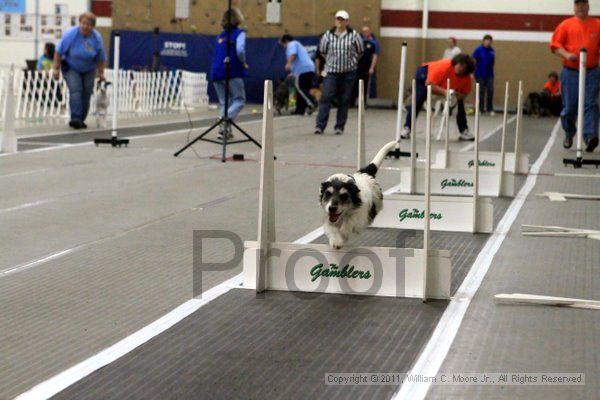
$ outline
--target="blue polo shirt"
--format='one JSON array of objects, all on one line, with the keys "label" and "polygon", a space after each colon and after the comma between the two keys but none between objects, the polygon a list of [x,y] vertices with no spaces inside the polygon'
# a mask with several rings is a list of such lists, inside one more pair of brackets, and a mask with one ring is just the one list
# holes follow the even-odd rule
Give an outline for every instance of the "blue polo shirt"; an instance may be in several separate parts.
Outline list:
[{"label": "blue polo shirt", "polygon": [[297,55],[295,59],[292,63],[292,73],[295,77],[308,72],[315,72],[315,66],[308,53],[302,44],[295,40],[288,42],[286,49],[286,59],[293,55]]},{"label": "blue polo shirt", "polygon": [[475,77],[481,79],[493,78],[494,76],[495,50],[491,47],[487,48],[481,44],[475,49],[473,53],[473,57],[476,61]]},{"label": "blue polo shirt", "polygon": [[68,64],[69,68],[81,73],[89,72],[95,69],[97,61],[105,61],[106,57],[103,47],[103,42],[100,33],[95,30],[87,37],[83,36],[80,31],[77,25],[66,30],[58,44],[56,50]]}]

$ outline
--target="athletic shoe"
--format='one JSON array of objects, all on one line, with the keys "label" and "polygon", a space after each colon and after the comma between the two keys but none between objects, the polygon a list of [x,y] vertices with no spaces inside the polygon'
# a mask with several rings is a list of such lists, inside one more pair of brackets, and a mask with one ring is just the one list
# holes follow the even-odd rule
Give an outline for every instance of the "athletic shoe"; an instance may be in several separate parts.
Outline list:
[{"label": "athletic shoe", "polygon": [[475,139],[475,137],[470,133],[468,129],[459,134],[459,140],[464,141],[474,141]]},{"label": "athletic shoe", "polygon": [[72,120],[69,122],[69,126],[75,129],[81,129],[82,127],[82,122],[77,120]]},{"label": "athletic shoe", "polygon": [[335,130],[335,134],[337,135],[341,135],[343,134],[343,130],[338,128],[336,129]]},{"label": "athletic shoe", "polygon": [[563,142],[563,147],[566,149],[570,149],[572,147],[573,143],[573,138],[571,137],[566,137]]},{"label": "athletic shoe", "polygon": [[593,152],[596,147],[598,146],[599,142],[599,141],[598,137],[594,137],[592,138],[591,138],[586,141],[586,146],[587,144],[585,151],[588,152]]},{"label": "athletic shoe", "polygon": [[403,139],[409,139],[411,135],[411,131],[409,127],[404,127],[403,132],[402,132],[400,137]]},{"label": "athletic shoe", "polygon": [[81,124],[81,128],[84,129],[86,129],[88,127],[87,124],[86,125],[83,121]]},{"label": "athletic shoe", "polygon": [[318,127],[316,129],[315,127],[314,134],[323,134],[323,129],[322,129]]},{"label": "athletic shoe", "polygon": [[493,117],[494,116],[496,115],[495,111],[490,111],[489,115]]}]

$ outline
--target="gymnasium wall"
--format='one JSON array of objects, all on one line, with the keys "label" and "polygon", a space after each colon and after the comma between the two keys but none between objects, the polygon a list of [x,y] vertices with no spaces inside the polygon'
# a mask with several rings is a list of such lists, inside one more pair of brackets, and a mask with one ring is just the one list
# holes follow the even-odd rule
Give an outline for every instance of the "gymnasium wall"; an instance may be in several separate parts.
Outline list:
[{"label": "gymnasium wall", "polygon": [[[403,41],[408,41],[410,55],[407,66],[408,75],[412,77],[419,63],[425,60],[432,60],[441,58],[448,36],[457,36],[459,46],[465,53],[471,53],[487,32],[493,36],[496,58],[495,107],[502,106],[505,80],[512,84],[510,107],[516,106],[516,88],[519,79],[524,80],[524,93],[540,89],[551,70],[559,71],[561,66],[560,59],[549,51],[549,43],[553,30],[560,21],[573,15],[573,2],[566,0],[489,0],[484,2],[473,0],[429,0],[429,27],[426,41],[421,38],[423,0],[381,0],[381,26],[380,35],[383,52],[379,72],[379,94],[383,97],[397,97],[400,48]],[[592,15],[600,14],[600,0],[590,0]]]}]

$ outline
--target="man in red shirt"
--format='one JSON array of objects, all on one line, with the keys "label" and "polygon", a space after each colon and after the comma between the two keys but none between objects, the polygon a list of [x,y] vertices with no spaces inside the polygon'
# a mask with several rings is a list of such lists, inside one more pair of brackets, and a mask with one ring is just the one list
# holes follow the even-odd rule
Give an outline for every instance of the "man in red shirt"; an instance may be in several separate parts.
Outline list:
[{"label": "man in red shirt", "polygon": [[587,151],[592,152],[598,145],[599,114],[598,97],[600,90],[600,70],[598,66],[600,46],[600,20],[589,17],[589,5],[588,0],[574,0],[574,16],[565,20],[558,25],[552,37],[551,46],[551,51],[561,57],[563,61],[563,68],[561,74],[562,96],[563,108],[561,114],[561,123],[566,135],[562,147],[571,148],[576,132],[576,125],[578,102],[579,51],[584,47],[587,51],[587,66],[583,133]]},{"label": "man in red shirt", "polygon": [[[466,54],[460,54],[451,59],[444,59],[423,64],[417,71],[416,76],[416,114],[417,116],[427,98],[427,86],[431,85],[433,94],[446,97],[447,84],[447,80],[450,79],[450,87],[452,92],[452,96],[456,98],[458,106],[457,119],[457,124],[460,132],[459,136],[459,140],[474,141],[474,136],[469,132],[464,104],[464,100],[470,92],[472,87],[472,80],[471,75],[475,69],[475,62],[473,58]],[[411,133],[411,107],[409,105],[406,120],[404,126],[404,133],[400,136],[404,139],[409,138]]]}]

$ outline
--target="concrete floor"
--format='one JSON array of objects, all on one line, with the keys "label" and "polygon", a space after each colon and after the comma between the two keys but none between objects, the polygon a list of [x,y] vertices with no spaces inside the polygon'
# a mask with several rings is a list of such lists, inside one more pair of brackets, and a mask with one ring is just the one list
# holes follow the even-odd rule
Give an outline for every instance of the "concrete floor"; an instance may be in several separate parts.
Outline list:
[{"label": "concrete floor", "polygon": [[[95,147],[83,140],[66,135],[67,143],[78,142],[76,147],[47,147],[42,151],[0,156],[0,192],[7,194],[0,197],[0,300],[3,305],[0,320],[0,398],[11,398],[109,346],[145,326],[192,297],[192,233],[198,229],[223,229],[233,231],[244,240],[254,240],[256,236],[259,160],[259,149],[248,143],[231,147],[232,151],[244,153],[247,161],[222,163],[209,158],[220,153],[220,147],[206,142],[176,158],[171,155],[188,141],[188,132],[177,132],[165,135],[149,134],[141,127],[128,148]],[[312,134],[314,117],[285,117],[275,121],[277,234],[279,240],[292,241],[319,226],[321,217],[316,200],[320,182],[335,171],[353,171],[355,165],[356,113],[351,112],[344,136]],[[368,158],[394,136],[395,112],[369,109],[366,124]],[[205,290],[239,273],[238,268],[212,273],[202,279]],[[228,260],[233,250],[217,242],[206,256],[213,262]],[[542,134],[524,142],[534,161],[546,140]],[[397,170],[383,170],[379,177],[383,188],[399,183]],[[502,121],[499,116],[481,118],[481,133],[492,132]],[[260,138],[260,121],[247,121],[242,124],[255,138]],[[498,150],[499,140],[497,133],[481,144],[483,150]],[[554,121],[526,119],[526,124],[543,125],[541,131],[549,132]],[[452,142],[452,149],[463,149],[467,144]],[[422,134],[418,139],[419,152],[424,150]],[[397,166],[403,162],[388,161],[387,166]],[[598,260],[596,247],[592,260]],[[600,297],[595,283],[595,297]]]}]

